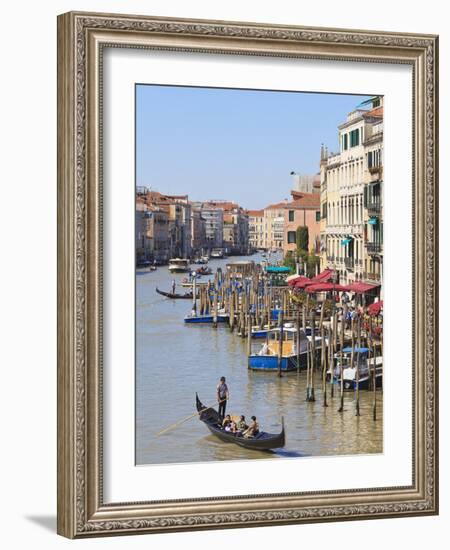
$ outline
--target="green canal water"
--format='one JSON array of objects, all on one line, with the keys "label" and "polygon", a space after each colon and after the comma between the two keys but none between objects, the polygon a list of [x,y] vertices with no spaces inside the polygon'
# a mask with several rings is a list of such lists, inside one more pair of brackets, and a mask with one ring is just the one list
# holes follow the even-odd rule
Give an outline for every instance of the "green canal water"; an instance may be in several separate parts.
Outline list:
[{"label": "green canal water", "polygon": [[[372,393],[360,391],[360,417],[355,416],[354,392],[345,393],[344,413],[338,413],[339,403],[338,391],[325,409],[323,405],[320,376],[316,381],[316,402],[306,402],[306,372],[285,374],[280,380],[275,373],[261,373],[248,370],[246,341],[231,333],[226,325],[213,329],[211,325],[185,325],[182,318],[190,312],[191,304],[188,300],[169,300],[157,294],[154,289],[169,290],[173,279],[180,283],[186,274],[171,275],[165,265],[152,272],[138,272],[136,278],[136,464],[156,464],[232,460],[381,453],[383,428],[382,391],[377,392],[377,422],[372,421]],[[250,451],[231,444],[223,443],[209,433],[206,427],[195,417],[175,429],[157,437],[155,433],[195,412],[195,391],[206,405],[215,403],[215,388],[221,375],[226,376],[230,392],[230,401],[226,411],[235,414],[256,415],[263,430],[277,433],[281,428],[281,416],[285,418],[287,441],[284,449],[271,452]],[[240,258],[209,261],[214,270]],[[259,261],[262,257],[256,256],[241,258]],[[253,349],[257,349],[262,341],[254,340]]]}]

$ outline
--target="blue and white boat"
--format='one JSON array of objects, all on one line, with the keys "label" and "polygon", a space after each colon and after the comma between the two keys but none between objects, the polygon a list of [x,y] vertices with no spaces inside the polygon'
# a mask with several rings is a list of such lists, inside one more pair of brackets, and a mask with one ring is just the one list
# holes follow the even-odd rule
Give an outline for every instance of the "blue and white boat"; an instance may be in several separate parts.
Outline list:
[{"label": "blue and white boat", "polygon": [[[311,336],[307,336],[303,330],[300,331],[300,347],[299,354],[297,354],[297,331],[295,327],[285,325],[283,329],[283,339],[281,363],[281,371],[286,372],[293,371],[306,368],[307,362],[308,345],[311,341]],[[250,354],[248,361],[248,368],[257,371],[278,371],[280,340],[280,327],[269,330],[267,340],[261,347],[260,351],[254,354]],[[320,351],[321,341],[320,336],[315,336],[316,349]],[[299,365],[297,364],[298,356],[300,361]]]},{"label": "blue and white boat", "polygon": [[270,329],[266,327],[266,328],[252,327],[251,337],[257,339],[263,338],[267,338],[266,337]]},{"label": "blue and white boat", "polygon": [[[214,319],[213,314],[199,315],[191,313],[184,318],[184,322],[189,324],[200,323],[213,323]],[[217,323],[226,323],[229,319],[229,314],[219,313],[217,315]]]},{"label": "blue and white boat", "polygon": [[197,297],[196,288],[196,273],[193,277],[193,300],[192,307],[191,311],[189,315],[185,316],[184,323],[189,324],[210,324],[214,323],[214,319],[216,316],[217,323],[223,323],[228,322],[229,318],[229,314],[222,309],[218,309],[215,316],[213,311],[206,314],[197,314],[197,308],[196,301]]},{"label": "blue and white boat", "polygon": [[[357,389],[357,385],[362,390],[369,389],[371,384],[371,379],[373,375],[374,358],[369,358],[369,349],[366,347],[359,348],[355,345],[354,352],[354,367],[351,366],[351,358],[352,348],[347,346],[342,349],[342,359],[339,351],[334,356],[333,379],[333,383],[339,385],[341,382],[341,361],[343,370],[343,387],[345,391],[352,391]],[[375,369],[376,383],[377,387],[382,387],[382,376],[383,364],[382,355],[375,358]],[[359,384],[357,381],[357,368],[359,371]],[[331,370],[329,370],[327,375],[331,376]]]},{"label": "blue and white boat", "polygon": [[[257,327],[257,326],[252,328],[252,338],[255,339],[259,339],[266,338],[268,334],[269,333],[273,330],[275,329],[271,328],[270,330],[266,324],[263,328]],[[310,336],[312,331],[310,327],[305,327],[307,328],[302,330],[306,336]],[[286,324],[285,327],[288,328],[293,325],[291,324]]]}]

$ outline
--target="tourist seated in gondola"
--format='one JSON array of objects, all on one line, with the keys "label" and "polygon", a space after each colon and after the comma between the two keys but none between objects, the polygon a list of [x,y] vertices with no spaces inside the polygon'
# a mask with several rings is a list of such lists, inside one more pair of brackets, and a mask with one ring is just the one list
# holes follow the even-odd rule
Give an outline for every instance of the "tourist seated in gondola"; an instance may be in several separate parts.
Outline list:
[{"label": "tourist seated in gondola", "polygon": [[231,417],[228,413],[228,415],[226,415],[222,423],[222,428],[226,431],[228,432],[231,431],[231,426],[232,420],[231,422]]},{"label": "tourist seated in gondola", "polygon": [[238,434],[242,434],[248,427],[248,426],[246,423],[245,416],[243,415],[241,415],[239,421],[238,421],[236,426],[237,432]]},{"label": "tourist seated in gondola", "polygon": [[248,427],[242,434],[243,436],[247,438],[254,437],[259,434],[259,426],[257,420],[255,416],[251,416],[251,421]]}]

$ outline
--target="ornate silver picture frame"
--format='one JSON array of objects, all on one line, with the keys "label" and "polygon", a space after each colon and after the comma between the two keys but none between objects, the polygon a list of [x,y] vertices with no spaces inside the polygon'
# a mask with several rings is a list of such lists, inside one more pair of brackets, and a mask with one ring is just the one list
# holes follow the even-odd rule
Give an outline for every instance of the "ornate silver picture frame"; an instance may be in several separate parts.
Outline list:
[{"label": "ornate silver picture frame", "polygon": [[[438,37],[429,35],[267,25],[262,24],[70,12],[58,17],[58,533],[69,538],[202,529],[213,529],[438,514],[438,274],[438,191]],[[222,54],[376,63],[404,64],[412,68],[413,88],[412,121],[413,137],[411,194],[405,200],[412,201],[413,218],[409,229],[413,242],[412,348],[406,350],[412,357],[412,485],[401,486],[252,495],[164,500],[152,498],[151,489],[145,502],[104,502],[103,395],[103,140],[102,113],[103,55],[105,48],[124,48]]]}]

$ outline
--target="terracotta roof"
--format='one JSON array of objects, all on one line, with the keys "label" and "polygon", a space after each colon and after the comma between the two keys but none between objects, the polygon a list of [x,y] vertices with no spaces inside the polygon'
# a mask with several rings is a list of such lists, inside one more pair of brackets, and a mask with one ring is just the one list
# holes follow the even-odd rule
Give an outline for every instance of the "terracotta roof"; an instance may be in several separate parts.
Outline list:
[{"label": "terracotta roof", "polygon": [[164,209],[160,207],[153,204],[149,204],[151,205],[148,205],[148,210],[155,212],[162,212],[167,213]]},{"label": "terracotta roof", "polygon": [[147,203],[147,204],[151,203],[162,204],[162,203],[167,204],[172,204],[180,201],[185,202],[188,200],[188,195],[165,195],[159,192],[155,191],[150,191],[146,194],[142,196]]},{"label": "terracotta roof", "polygon": [[227,201],[218,201],[210,200],[212,201],[207,201],[206,205],[209,206],[215,207],[221,209],[225,211],[229,211],[233,210],[238,209],[240,208],[238,204],[233,202]]},{"label": "terracotta roof", "polygon": [[221,210],[223,213],[223,208],[219,206],[215,203],[211,202],[207,201],[209,202],[202,202],[200,206],[201,209],[204,210]]},{"label": "terracotta roof", "polygon": [[265,210],[274,209],[281,209],[285,207],[288,203],[287,201],[283,201],[283,202],[273,204],[266,207]]},{"label": "terracotta roof", "polygon": [[295,192],[295,196],[293,192],[294,201],[293,199],[290,203],[285,203],[284,208],[287,209],[316,209],[320,207],[320,193],[303,193]]},{"label": "terracotta roof", "polygon": [[383,117],[384,112],[383,107],[384,106],[380,106],[368,111],[363,115],[366,117]]},{"label": "terracotta roof", "polygon": [[248,210],[247,212],[248,216],[253,217],[263,217],[264,215],[264,210]]}]

